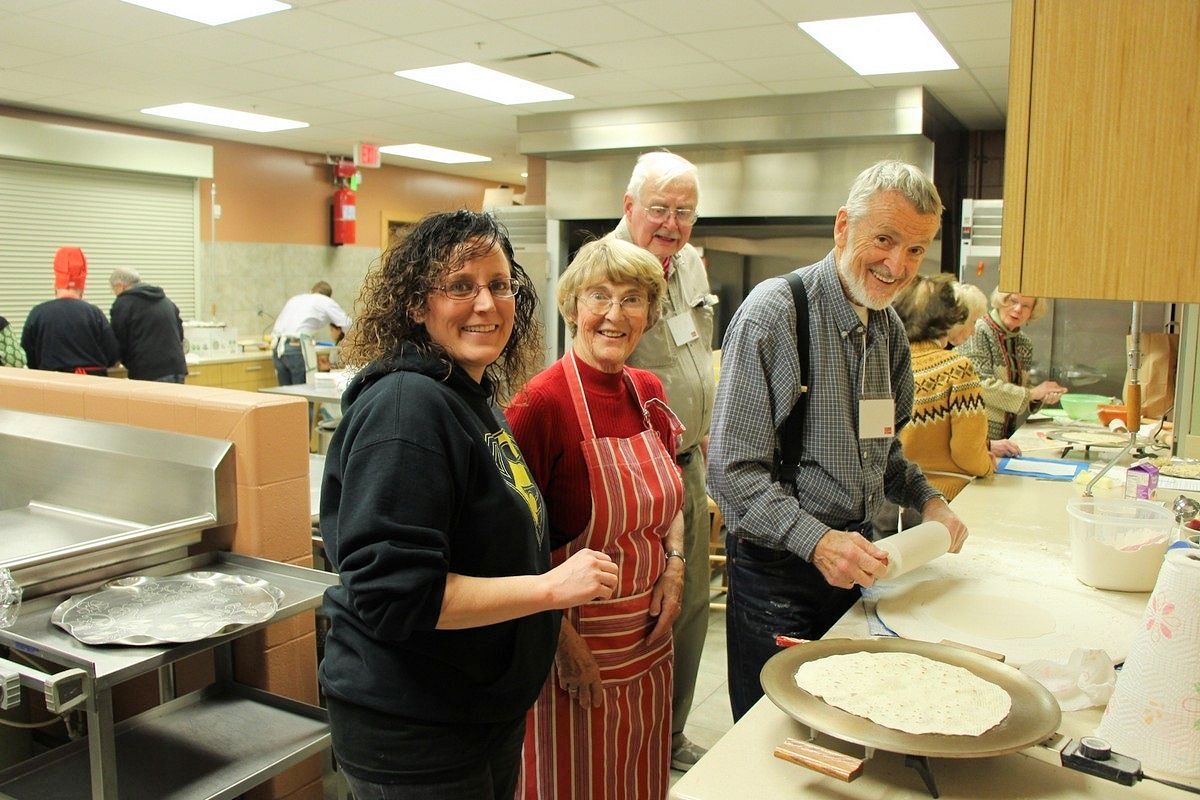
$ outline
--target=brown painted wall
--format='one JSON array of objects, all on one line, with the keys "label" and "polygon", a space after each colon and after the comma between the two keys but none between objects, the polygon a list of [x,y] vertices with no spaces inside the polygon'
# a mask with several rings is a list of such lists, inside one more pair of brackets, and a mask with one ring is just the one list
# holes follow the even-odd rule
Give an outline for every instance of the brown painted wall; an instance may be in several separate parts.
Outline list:
[{"label": "brown painted wall", "polygon": [[[325,155],[184,135],[162,131],[0,106],[0,115],[60,124],[211,145],[214,149],[214,178],[222,214],[216,225],[217,242],[299,244],[329,244],[329,204],[334,188],[330,166],[325,163]],[[428,212],[461,208],[481,209],[484,189],[496,187],[499,183],[384,164],[380,169],[364,169],[357,200],[357,244],[378,247],[381,243],[381,219],[385,213],[392,219],[417,219]],[[212,181],[202,179],[200,235],[205,242],[211,238],[210,195]]]}]

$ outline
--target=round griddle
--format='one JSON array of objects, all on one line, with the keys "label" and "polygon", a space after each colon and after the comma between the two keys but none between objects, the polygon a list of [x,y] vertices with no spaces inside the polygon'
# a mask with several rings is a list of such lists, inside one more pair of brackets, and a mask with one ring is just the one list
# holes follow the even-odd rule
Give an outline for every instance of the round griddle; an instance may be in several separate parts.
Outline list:
[{"label": "round griddle", "polygon": [[[768,661],[759,675],[766,695],[785,713],[816,731],[863,746],[908,755],[947,758],[987,757],[1019,751],[1039,742],[1055,732],[1061,720],[1061,712],[1057,702],[1047,689],[1015,668],[976,653],[941,644],[896,638],[834,639],[809,642],[782,650]],[[830,705],[796,686],[794,675],[800,664],[829,656],[856,652],[899,652],[910,653],[964,668],[1006,690],[1012,699],[1011,712],[1000,724],[978,736],[908,733],[883,726]],[[876,678],[883,683],[890,678],[882,674]]]}]

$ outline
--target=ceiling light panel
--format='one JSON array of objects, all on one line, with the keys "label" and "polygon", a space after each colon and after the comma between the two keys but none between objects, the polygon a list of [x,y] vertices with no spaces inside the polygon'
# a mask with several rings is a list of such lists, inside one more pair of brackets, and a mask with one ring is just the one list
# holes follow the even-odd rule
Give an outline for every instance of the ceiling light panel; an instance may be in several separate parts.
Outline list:
[{"label": "ceiling light panel", "polygon": [[394,155],[423,160],[449,164],[488,162],[492,160],[490,157],[459,151],[416,143],[382,146],[379,151],[385,154]]},{"label": "ceiling light panel", "polygon": [[958,65],[915,12],[902,13],[797,23],[799,28],[811,36],[860,75],[875,75],[957,69]]},{"label": "ceiling light panel", "polygon": [[574,99],[572,95],[526,80],[467,62],[416,69],[397,71],[396,76],[506,105],[523,104]]},{"label": "ceiling light panel", "polygon": [[142,109],[142,113],[158,116],[217,126],[257,132],[270,132],[308,127],[310,123],[194,103],[175,104]]},{"label": "ceiling light panel", "polygon": [[290,9],[291,5],[275,0],[121,0],[129,4],[213,26]]}]

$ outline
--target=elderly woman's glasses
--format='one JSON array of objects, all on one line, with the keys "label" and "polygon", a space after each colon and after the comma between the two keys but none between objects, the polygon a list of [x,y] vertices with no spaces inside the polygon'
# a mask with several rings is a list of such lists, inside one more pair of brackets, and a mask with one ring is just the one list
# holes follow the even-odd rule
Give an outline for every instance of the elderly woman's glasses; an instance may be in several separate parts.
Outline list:
[{"label": "elderly woman's glasses", "polygon": [[444,294],[452,300],[459,301],[467,301],[474,300],[485,287],[494,299],[506,299],[514,297],[522,287],[521,283],[515,279],[497,278],[483,284],[477,284],[471,281],[462,280],[435,287],[434,289]]},{"label": "elderly woman's glasses", "polygon": [[591,312],[598,315],[606,315],[614,304],[618,305],[625,314],[632,315],[638,315],[645,314],[649,306],[649,301],[644,295],[633,294],[618,298],[612,297],[601,291],[591,291],[578,296],[583,305]]},{"label": "elderly woman's glasses", "polygon": [[679,225],[689,225],[695,222],[697,218],[697,214],[694,208],[679,208],[673,209],[663,206],[654,205],[656,206],[644,206],[647,218],[652,222],[660,224],[666,222],[669,217],[673,215]]}]

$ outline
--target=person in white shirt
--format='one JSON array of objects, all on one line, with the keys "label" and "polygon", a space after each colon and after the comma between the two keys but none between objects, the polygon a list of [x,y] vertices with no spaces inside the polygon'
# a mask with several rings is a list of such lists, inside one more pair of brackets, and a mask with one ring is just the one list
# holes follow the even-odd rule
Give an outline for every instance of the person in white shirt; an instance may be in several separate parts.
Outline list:
[{"label": "person in white shirt", "polygon": [[276,317],[272,334],[272,352],[279,385],[283,386],[306,383],[305,361],[301,349],[301,336],[306,334],[312,336],[328,325],[336,342],[341,340],[350,324],[350,318],[337,302],[332,299],[332,289],[329,283],[319,280],[309,293],[297,295],[289,299]]}]

